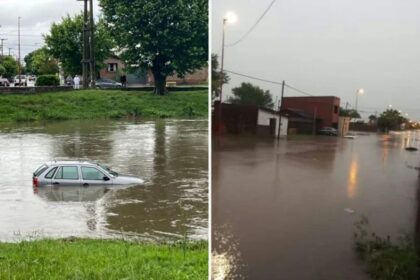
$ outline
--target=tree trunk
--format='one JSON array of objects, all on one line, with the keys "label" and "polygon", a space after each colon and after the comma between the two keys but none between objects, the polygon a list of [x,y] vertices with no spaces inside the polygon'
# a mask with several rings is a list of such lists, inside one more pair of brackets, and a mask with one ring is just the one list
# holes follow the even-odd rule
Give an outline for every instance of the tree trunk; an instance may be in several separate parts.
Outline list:
[{"label": "tree trunk", "polygon": [[154,88],[154,93],[160,95],[164,95],[167,93],[166,84],[166,77],[159,68],[159,65],[157,65],[152,67],[152,71],[154,79],[155,89]]}]

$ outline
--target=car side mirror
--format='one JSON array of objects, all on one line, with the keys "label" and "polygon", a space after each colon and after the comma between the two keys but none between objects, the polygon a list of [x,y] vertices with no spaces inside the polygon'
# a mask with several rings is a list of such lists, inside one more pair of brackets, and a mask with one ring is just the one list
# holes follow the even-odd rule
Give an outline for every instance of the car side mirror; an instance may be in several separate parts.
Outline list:
[{"label": "car side mirror", "polygon": [[105,176],[103,178],[104,181],[109,181],[111,179],[109,177]]}]

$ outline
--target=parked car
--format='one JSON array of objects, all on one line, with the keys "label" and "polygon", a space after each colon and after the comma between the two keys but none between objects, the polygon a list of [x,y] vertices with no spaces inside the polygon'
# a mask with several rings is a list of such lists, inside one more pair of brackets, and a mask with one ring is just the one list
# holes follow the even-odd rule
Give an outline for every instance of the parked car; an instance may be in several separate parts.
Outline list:
[{"label": "parked car", "polygon": [[27,86],[27,77],[24,75],[16,75],[14,79],[14,85],[17,86]]},{"label": "parked car", "polygon": [[10,85],[10,83],[8,79],[6,78],[0,77],[0,86],[5,87],[11,86]]},{"label": "parked car", "polygon": [[316,132],[321,135],[338,136],[338,132],[337,129],[330,127],[325,127],[321,128],[321,129]]},{"label": "parked car", "polygon": [[50,186],[82,186],[115,185],[134,185],[141,184],[145,181],[137,177],[121,175],[113,171],[109,168],[103,166],[96,163],[85,161],[52,161],[44,164],[37,169],[33,174],[33,187]]},{"label": "parked car", "polygon": [[27,78],[27,80],[31,82],[35,82],[36,80],[36,76],[34,75],[28,75]]},{"label": "parked car", "polygon": [[96,81],[96,88],[101,88],[99,89],[106,88],[121,88],[122,86],[122,84],[113,80],[109,79],[101,78],[97,80]]}]

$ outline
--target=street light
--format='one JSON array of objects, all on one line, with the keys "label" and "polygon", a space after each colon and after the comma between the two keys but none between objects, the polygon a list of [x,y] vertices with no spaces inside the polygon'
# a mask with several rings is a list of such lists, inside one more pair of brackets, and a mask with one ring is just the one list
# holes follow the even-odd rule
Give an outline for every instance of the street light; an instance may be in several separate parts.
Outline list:
[{"label": "street light", "polygon": [[227,12],[223,19],[223,23],[222,44],[221,65],[221,72],[220,79],[221,79],[220,83],[220,87],[219,100],[220,100],[219,105],[219,133],[221,133],[222,125],[222,99],[223,95],[222,94],[224,78],[224,58],[225,38],[225,33],[226,25],[229,24],[233,24],[237,22],[237,16],[235,13],[231,12]]},{"label": "street light", "polygon": [[357,113],[358,103],[358,97],[359,95],[363,95],[364,93],[364,89],[360,88],[362,89],[358,89],[356,92],[356,99],[355,106],[355,110]]}]

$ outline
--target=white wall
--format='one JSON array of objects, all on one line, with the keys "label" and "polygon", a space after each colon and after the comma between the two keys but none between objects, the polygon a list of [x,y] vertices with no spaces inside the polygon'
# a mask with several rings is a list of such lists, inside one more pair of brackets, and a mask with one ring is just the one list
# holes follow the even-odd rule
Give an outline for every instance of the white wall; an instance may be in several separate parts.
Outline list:
[{"label": "white wall", "polygon": [[[279,115],[271,113],[268,112],[263,110],[259,110],[258,113],[258,125],[269,126],[270,124],[270,118],[275,118],[276,120],[276,136],[277,136],[279,128]],[[287,117],[282,116],[281,118],[282,124],[280,134],[280,136],[287,136],[287,131],[288,121]]]}]

